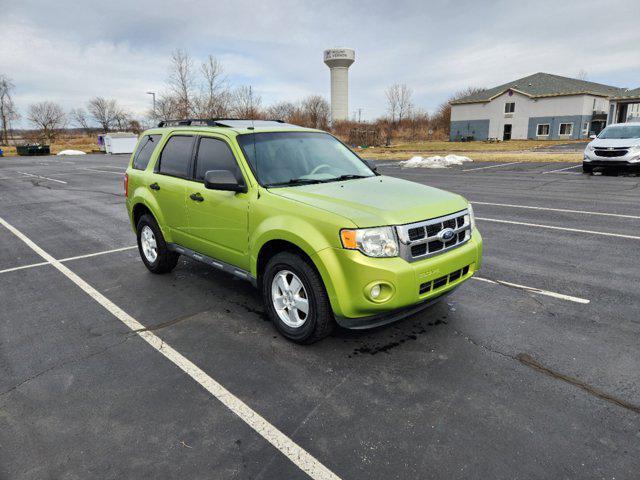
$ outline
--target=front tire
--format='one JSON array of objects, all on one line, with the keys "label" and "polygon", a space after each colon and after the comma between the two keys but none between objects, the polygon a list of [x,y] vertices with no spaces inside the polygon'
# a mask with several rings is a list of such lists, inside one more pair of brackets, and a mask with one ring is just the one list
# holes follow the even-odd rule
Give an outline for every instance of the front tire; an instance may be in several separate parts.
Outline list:
[{"label": "front tire", "polygon": [[155,219],[151,215],[145,214],[139,220],[137,226],[137,240],[139,252],[142,260],[149,271],[158,274],[167,273],[173,270],[177,264],[179,256],[178,254],[169,250],[159,227]]},{"label": "front tire", "polygon": [[593,166],[583,163],[582,168],[583,173],[588,174],[592,174],[593,172]]},{"label": "front tire", "polygon": [[335,326],[333,312],[322,279],[315,269],[300,255],[289,252],[282,252],[273,256],[267,263],[262,282],[262,292],[266,310],[270,318],[279,332],[287,338],[298,343],[309,344],[317,341],[329,335]]}]

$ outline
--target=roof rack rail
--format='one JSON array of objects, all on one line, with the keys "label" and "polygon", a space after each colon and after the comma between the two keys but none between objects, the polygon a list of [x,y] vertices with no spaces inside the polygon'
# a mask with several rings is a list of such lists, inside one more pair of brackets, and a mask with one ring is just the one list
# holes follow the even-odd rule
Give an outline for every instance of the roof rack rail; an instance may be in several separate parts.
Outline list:
[{"label": "roof rack rail", "polygon": [[[196,119],[164,120],[159,122],[158,127],[179,126],[208,126],[226,127],[230,126],[224,123],[226,121],[255,121],[252,119],[232,118],[215,118],[211,119]],[[287,123],[283,120],[279,119],[259,119],[258,122],[263,121],[282,123]]]}]

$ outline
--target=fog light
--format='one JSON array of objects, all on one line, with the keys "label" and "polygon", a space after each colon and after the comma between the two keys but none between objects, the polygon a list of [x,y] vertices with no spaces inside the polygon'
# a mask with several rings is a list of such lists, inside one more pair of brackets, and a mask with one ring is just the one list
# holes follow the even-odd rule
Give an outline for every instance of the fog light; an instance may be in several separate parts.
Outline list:
[{"label": "fog light", "polygon": [[376,284],[371,288],[370,293],[372,299],[376,299],[380,296],[381,290],[381,288],[379,284]]}]

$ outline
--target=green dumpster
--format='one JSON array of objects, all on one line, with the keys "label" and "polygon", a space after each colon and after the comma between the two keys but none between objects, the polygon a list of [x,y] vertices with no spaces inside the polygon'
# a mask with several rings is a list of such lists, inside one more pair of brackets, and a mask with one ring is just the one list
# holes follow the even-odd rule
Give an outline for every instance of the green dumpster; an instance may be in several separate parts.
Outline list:
[{"label": "green dumpster", "polygon": [[50,155],[50,146],[44,145],[32,144],[34,145],[20,145],[16,147],[18,156],[37,156]]}]

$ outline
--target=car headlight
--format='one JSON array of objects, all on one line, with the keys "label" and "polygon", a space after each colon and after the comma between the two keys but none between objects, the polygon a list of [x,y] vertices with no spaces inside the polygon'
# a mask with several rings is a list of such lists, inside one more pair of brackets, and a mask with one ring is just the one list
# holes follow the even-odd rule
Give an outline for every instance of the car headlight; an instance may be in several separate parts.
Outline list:
[{"label": "car headlight", "polygon": [[393,227],[374,227],[376,228],[354,229],[344,229],[340,231],[340,235],[342,244],[345,249],[358,250],[364,254],[371,257],[394,257],[398,255],[398,245]]},{"label": "car headlight", "polygon": [[467,209],[469,213],[469,216],[470,224],[472,228],[472,230],[475,230],[476,228],[475,217],[473,208],[471,204],[468,204]]},{"label": "car headlight", "polygon": [[594,147],[590,145],[587,146],[587,151],[591,152],[595,151],[595,147]]}]

